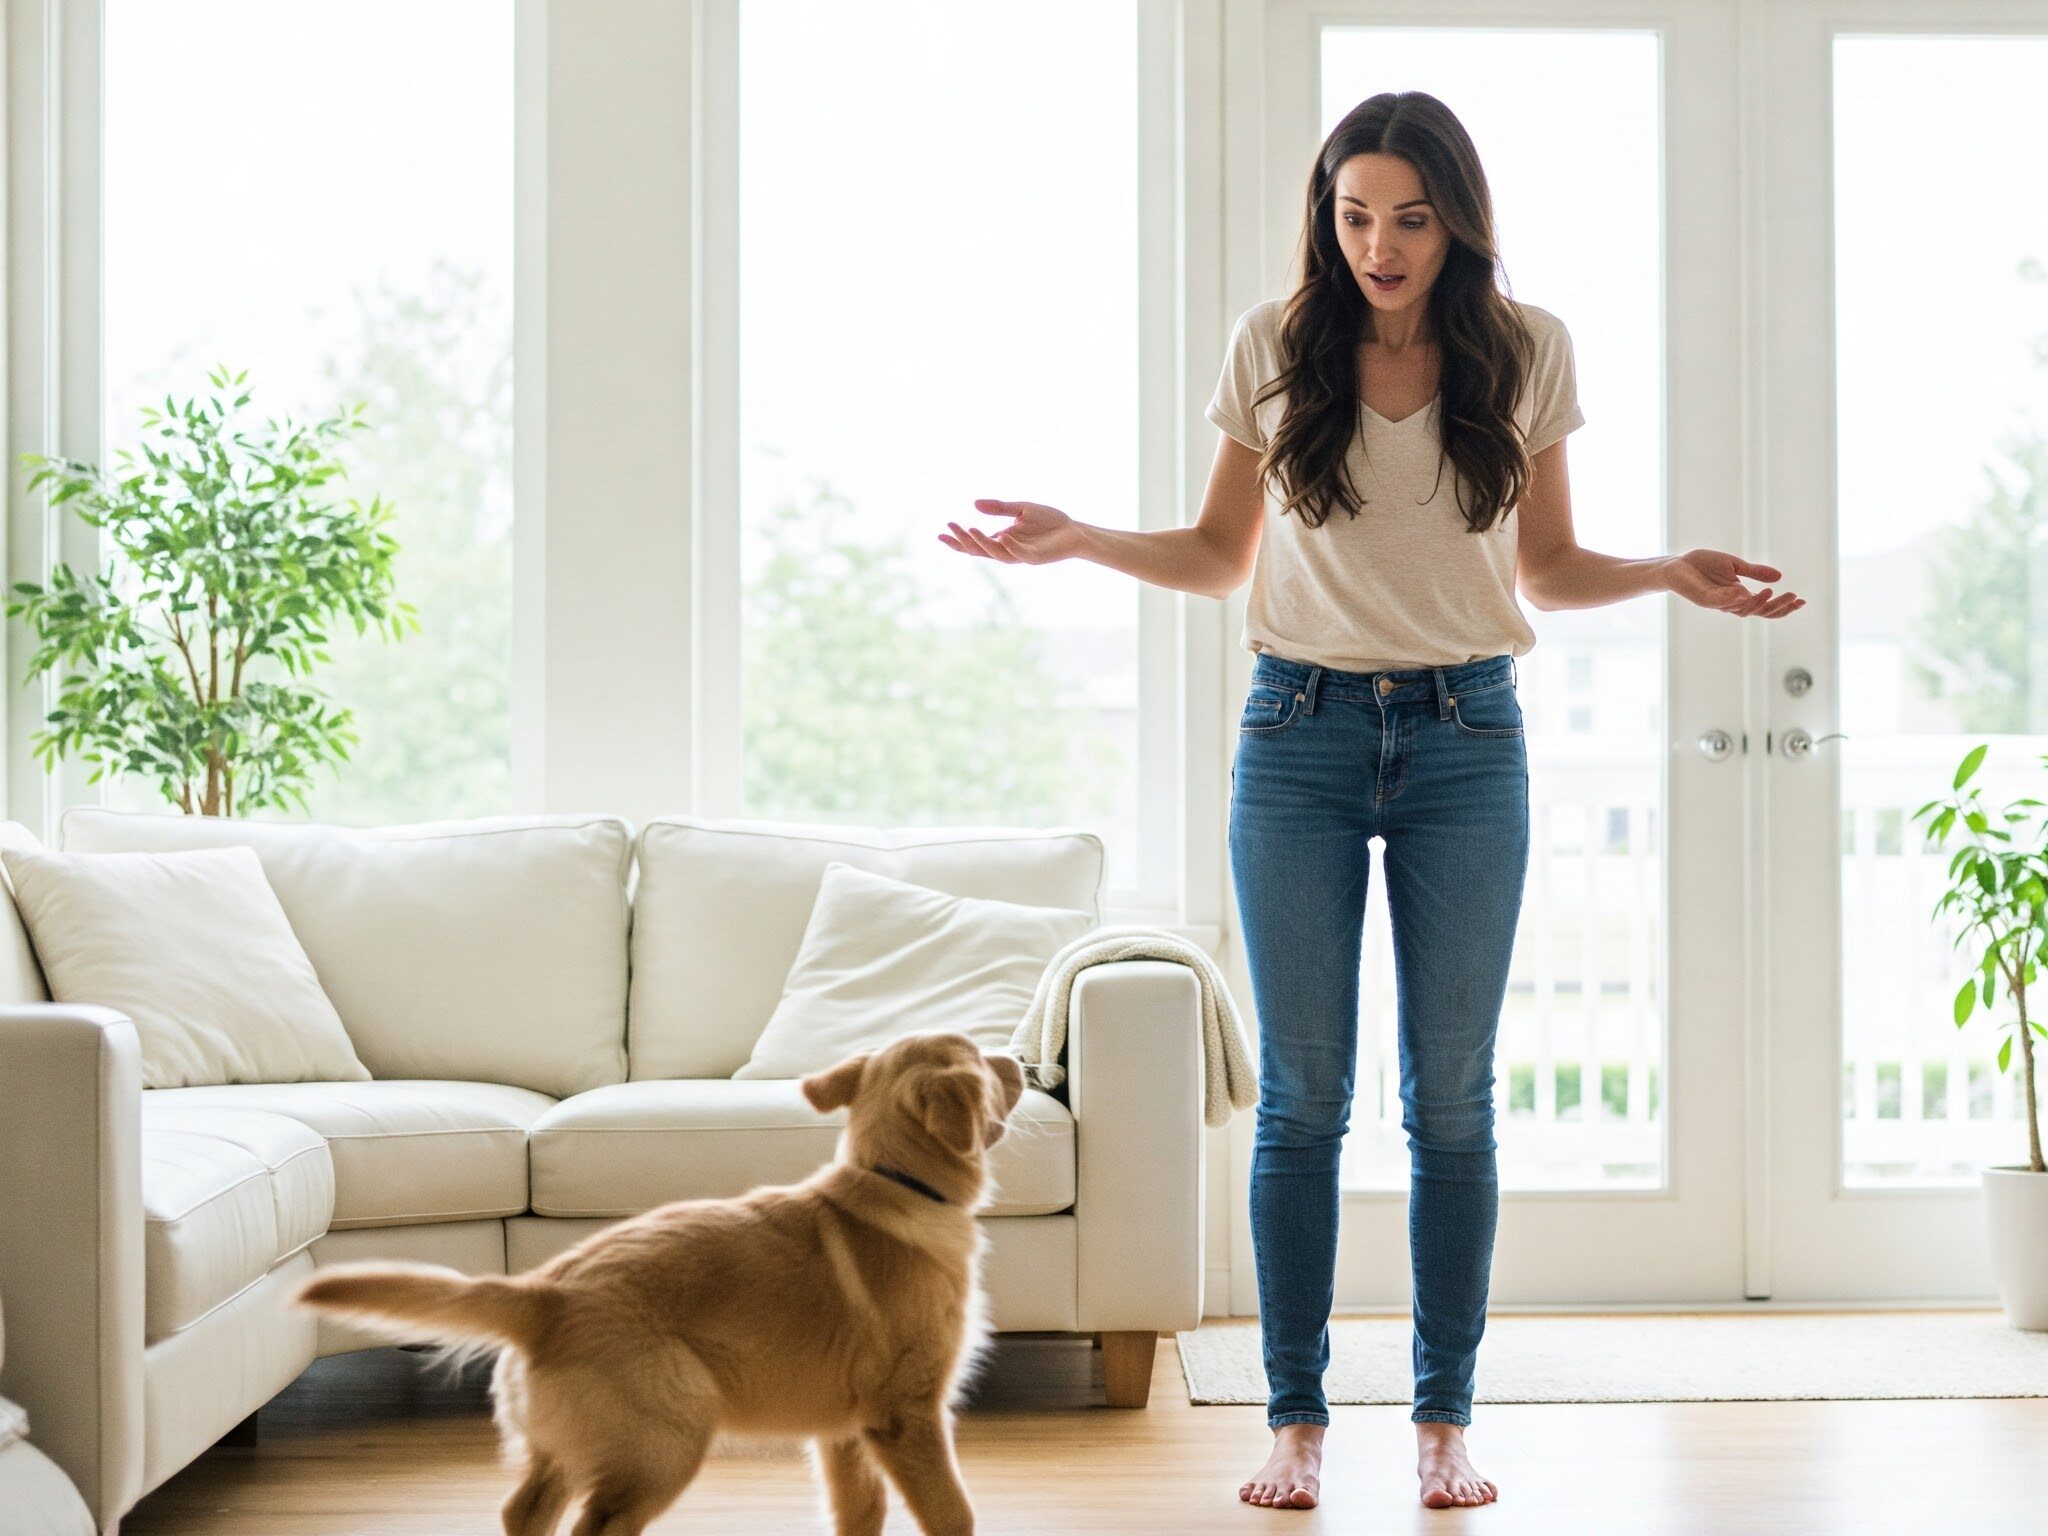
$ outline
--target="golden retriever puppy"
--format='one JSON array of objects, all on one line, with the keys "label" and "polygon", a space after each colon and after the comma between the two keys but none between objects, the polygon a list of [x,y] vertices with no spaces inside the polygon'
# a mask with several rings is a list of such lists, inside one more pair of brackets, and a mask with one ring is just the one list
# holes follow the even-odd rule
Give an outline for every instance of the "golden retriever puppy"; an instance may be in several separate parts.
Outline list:
[{"label": "golden retriever puppy", "polygon": [[927,1534],[953,1536],[972,1531],[973,1511],[955,1461],[951,1419],[957,1393],[989,1341],[979,1274],[986,1241],[974,1215],[988,1193],[987,1152],[1003,1135],[1024,1087],[1020,1064],[954,1033],[911,1035],[802,1080],[804,1095],[820,1112],[851,1106],[834,1160],[796,1185],[762,1187],[735,1199],[678,1201],[613,1225],[524,1275],[473,1278],[438,1266],[395,1263],[332,1266],[300,1289],[301,1302],[393,1329],[396,1336],[499,1349],[491,1390],[505,1454],[524,1476],[501,1511],[507,1536],[549,1536],[573,1497],[585,1499],[575,1536],[634,1536],[691,1482],[716,1432],[809,1436],[839,1536],[873,1536],[884,1528],[886,1471]]}]

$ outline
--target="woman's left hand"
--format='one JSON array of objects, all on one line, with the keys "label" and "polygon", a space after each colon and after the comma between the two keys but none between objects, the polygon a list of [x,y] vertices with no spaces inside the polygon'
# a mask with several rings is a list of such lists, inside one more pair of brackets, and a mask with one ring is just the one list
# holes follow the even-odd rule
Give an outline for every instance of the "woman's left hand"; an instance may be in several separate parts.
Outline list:
[{"label": "woman's left hand", "polygon": [[1667,559],[1665,572],[1668,589],[1700,606],[1725,611],[1737,616],[1782,617],[1804,606],[1804,599],[1789,591],[1774,597],[1770,586],[1752,594],[1743,584],[1740,577],[1774,582],[1783,579],[1779,569],[1749,562],[1729,553],[1706,549],[1695,549]]}]

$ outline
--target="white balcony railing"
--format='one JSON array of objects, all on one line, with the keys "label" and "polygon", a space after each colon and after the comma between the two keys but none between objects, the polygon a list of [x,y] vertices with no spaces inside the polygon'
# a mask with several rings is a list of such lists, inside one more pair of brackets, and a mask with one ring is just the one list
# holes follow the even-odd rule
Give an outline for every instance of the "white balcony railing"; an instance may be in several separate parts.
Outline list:
[{"label": "white balcony railing", "polygon": [[[1666,1056],[1660,962],[1665,938],[1661,761],[1655,738],[1566,735],[1530,740],[1531,861],[1496,1054],[1496,1128],[1503,1188],[1641,1189],[1662,1185]],[[1994,1067],[2000,1032],[1981,1013],[1958,1032],[1949,1005],[1968,965],[1931,916],[1945,876],[1946,855],[1927,851],[1911,810],[1944,792],[1958,760],[1978,738],[1917,736],[1855,746],[1844,762],[1842,905],[1843,1179],[1852,1185],[1972,1182],[1983,1163],[2016,1161],[2025,1152],[2015,1080]],[[1408,1158],[1398,1093],[1395,977],[1382,871],[1376,851],[1361,972],[1362,1015],[1357,1090],[1342,1174],[1347,1189],[1405,1188]],[[2048,792],[2028,742],[2012,738],[1985,773],[1987,801]],[[2013,1016],[2011,1000],[2000,999],[1997,1018]]]}]

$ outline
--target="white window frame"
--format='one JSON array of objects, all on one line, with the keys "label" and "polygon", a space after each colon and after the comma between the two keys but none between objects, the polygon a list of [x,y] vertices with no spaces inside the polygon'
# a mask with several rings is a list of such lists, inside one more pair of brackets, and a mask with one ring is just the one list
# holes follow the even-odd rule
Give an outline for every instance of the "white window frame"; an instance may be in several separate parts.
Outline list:
[{"label": "white window frame", "polygon": [[[665,813],[739,815],[737,320],[738,0],[618,0],[603,6],[511,0],[515,17],[513,784],[519,810],[613,809],[638,823]],[[9,449],[99,457],[102,359],[100,186],[101,0],[7,0],[9,171]],[[1220,0],[1133,0],[1138,30],[1140,528],[1192,522],[1215,444],[1202,414],[1227,335],[1218,246]],[[1138,878],[1105,896],[1109,919],[1170,925],[1213,947],[1221,938],[1227,761],[1221,659],[1236,608],[1144,585],[1139,601]],[[81,764],[47,779],[27,744],[55,698],[53,679],[13,692],[6,757],[8,814],[51,837],[61,805],[99,799]],[[94,559],[93,531],[23,494],[10,457],[8,565],[23,580]],[[16,621],[3,660],[17,674],[33,641]]]}]

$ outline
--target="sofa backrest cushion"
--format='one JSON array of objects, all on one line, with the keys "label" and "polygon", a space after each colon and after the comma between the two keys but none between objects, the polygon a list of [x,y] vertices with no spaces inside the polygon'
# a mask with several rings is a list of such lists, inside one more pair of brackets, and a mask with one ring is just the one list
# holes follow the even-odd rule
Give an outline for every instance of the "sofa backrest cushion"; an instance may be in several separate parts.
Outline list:
[{"label": "sofa backrest cushion", "polygon": [[671,816],[648,821],[637,838],[628,1041],[630,1078],[729,1077],[746,1062],[775,1008],[800,947],[826,865],[835,861],[958,896],[1085,910],[1098,923],[1106,859],[1101,838],[1077,829],[924,828],[900,830]]},{"label": "sofa backrest cushion", "polygon": [[369,1077],[264,872],[259,855],[245,846],[167,851],[69,852],[0,848],[0,859],[56,1000],[117,1008],[133,1022],[139,1040],[144,1088],[239,1083],[362,1081]]},{"label": "sofa backrest cushion", "polygon": [[[50,1002],[50,993],[24,923],[15,904],[11,885],[5,879],[4,866],[0,866],[0,1005]],[[41,850],[45,845],[24,823],[0,820],[0,848]]]},{"label": "sofa backrest cushion", "polygon": [[140,813],[74,805],[59,820],[59,843],[67,851],[165,850],[236,845],[252,847],[364,1064],[376,1078],[473,1080],[511,1084],[558,1097],[623,1080],[630,825],[620,818],[596,815],[505,816],[366,829],[311,823]]}]

